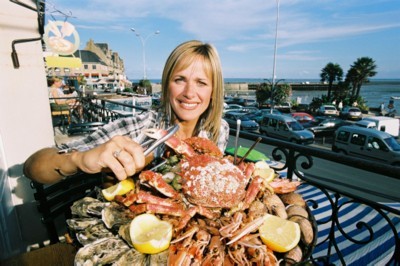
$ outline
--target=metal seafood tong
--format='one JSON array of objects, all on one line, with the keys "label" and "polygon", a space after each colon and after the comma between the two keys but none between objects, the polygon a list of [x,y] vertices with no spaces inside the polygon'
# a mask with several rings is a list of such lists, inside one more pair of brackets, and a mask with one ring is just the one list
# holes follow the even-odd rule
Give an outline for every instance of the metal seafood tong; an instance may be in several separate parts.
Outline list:
[{"label": "metal seafood tong", "polygon": [[163,143],[167,140],[178,131],[179,127],[179,125],[175,125],[167,129],[168,132],[169,133],[159,139],[155,140],[151,140],[144,143],[141,145],[145,146],[153,142],[144,152],[145,157],[146,156],[150,154],[156,147]]}]

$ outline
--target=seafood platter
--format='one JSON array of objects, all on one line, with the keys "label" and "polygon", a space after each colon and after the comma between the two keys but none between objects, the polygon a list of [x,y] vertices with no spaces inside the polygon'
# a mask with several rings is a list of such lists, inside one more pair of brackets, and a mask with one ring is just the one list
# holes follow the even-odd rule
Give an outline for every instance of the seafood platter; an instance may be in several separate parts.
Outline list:
[{"label": "seafood platter", "polygon": [[75,265],[289,265],[306,261],[311,255],[317,236],[315,220],[302,196],[295,191],[301,182],[284,179],[264,162],[251,162],[231,156],[224,156],[213,142],[203,138],[195,137],[181,141],[172,136],[166,144],[174,150],[161,166],[146,170],[126,180],[125,191],[121,190],[110,197],[104,189],[96,188],[95,197],[86,197],[77,201],[71,206],[72,218],[67,220],[70,238],[80,246],[75,259]]}]

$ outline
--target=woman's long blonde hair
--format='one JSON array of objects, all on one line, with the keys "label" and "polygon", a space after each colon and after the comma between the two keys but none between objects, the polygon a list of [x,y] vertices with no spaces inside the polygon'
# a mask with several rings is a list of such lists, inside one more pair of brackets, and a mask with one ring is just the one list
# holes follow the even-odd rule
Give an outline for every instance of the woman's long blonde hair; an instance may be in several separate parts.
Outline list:
[{"label": "woman's long blonde hair", "polygon": [[215,142],[217,142],[219,134],[223,109],[223,105],[224,85],[220,60],[218,53],[214,46],[195,40],[182,43],[174,49],[168,58],[165,65],[162,77],[162,106],[165,112],[167,121],[174,122],[177,118],[176,115],[173,111],[169,99],[170,94],[169,85],[172,74],[186,68],[192,63],[197,60],[202,60],[205,72],[210,77],[212,84],[212,92],[210,104],[203,114],[201,115],[193,133],[195,137],[202,130],[204,130],[210,134],[210,139]]}]

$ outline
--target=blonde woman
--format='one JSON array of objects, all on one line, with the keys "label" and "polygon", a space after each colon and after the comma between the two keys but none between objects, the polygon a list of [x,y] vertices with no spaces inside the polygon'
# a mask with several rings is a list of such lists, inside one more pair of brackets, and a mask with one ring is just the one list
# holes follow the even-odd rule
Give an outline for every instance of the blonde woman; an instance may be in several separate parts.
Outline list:
[{"label": "blonde woman", "polygon": [[[78,171],[89,173],[97,173],[109,168],[120,181],[141,170],[145,165],[145,158],[141,144],[146,137],[141,130],[149,128],[165,128],[175,124],[179,124],[179,131],[175,134],[179,139],[184,139],[194,136],[206,137],[215,142],[223,152],[226,147],[229,136],[229,125],[222,119],[223,105],[223,79],[219,56],[214,46],[194,40],[183,43],[176,47],[167,59],[162,76],[162,105],[160,110],[153,110],[145,112],[134,117],[121,119],[106,125],[100,130],[87,137],[66,145],[70,152],[60,154],[57,148],[45,148],[38,151],[28,158],[24,166],[24,172],[26,176],[38,182],[47,183],[55,182]],[[163,153],[162,147],[154,152],[159,155]]]}]

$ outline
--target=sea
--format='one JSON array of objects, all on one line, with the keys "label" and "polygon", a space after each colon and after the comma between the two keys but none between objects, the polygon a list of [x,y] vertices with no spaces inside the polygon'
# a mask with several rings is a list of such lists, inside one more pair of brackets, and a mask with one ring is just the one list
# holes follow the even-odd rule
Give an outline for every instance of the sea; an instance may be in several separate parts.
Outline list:
[{"label": "sea", "polygon": [[[394,102],[395,106],[400,106],[400,79],[371,79],[368,83],[364,83],[361,88],[360,95],[366,100],[366,105],[372,108],[378,108],[382,102],[386,105],[389,103],[390,99],[395,99]],[[307,104],[311,102],[314,97],[321,97],[321,95],[327,94],[327,91],[320,91],[314,90],[310,91],[298,90],[294,90],[291,95],[290,100],[295,100],[300,103],[304,103]],[[225,78],[225,83],[259,83],[266,82],[264,78]],[[318,79],[285,79],[280,82],[289,83],[318,83],[321,81]],[[151,82],[160,83],[160,80],[151,80]],[[139,82],[135,80],[131,80],[134,82]]]}]

